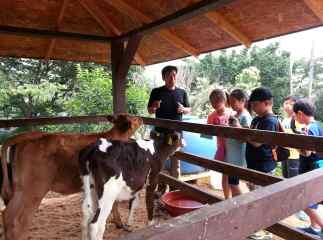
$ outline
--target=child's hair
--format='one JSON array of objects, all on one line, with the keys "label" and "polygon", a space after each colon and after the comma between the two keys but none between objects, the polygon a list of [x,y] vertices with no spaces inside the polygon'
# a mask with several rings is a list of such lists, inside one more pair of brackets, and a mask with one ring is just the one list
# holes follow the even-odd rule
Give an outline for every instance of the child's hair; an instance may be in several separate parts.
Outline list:
[{"label": "child's hair", "polygon": [[245,105],[244,105],[246,109],[250,112],[251,112],[251,106],[248,101],[248,96],[244,90],[240,89],[234,89],[232,92],[231,90],[230,97],[232,97],[238,100],[239,101],[245,101]]},{"label": "child's hair", "polygon": [[294,102],[295,102],[300,99],[298,98],[300,97],[290,95],[288,96],[283,99],[283,102],[290,100]]},{"label": "child's hair", "polygon": [[219,89],[215,89],[210,93],[209,98],[210,102],[217,101],[224,101],[226,105],[226,106],[230,106],[229,105],[228,101],[229,95],[225,90]]},{"label": "child's hair", "polygon": [[299,99],[301,100],[297,100],[293,106],[293,110],[296,114],[299,111],[303,112],[305,115],[310,116],[314,116],[315,112],[315,108],[314,106],[309,100],[305,99]]},{"label": "child's hair", "polygon": [[247,103],[248,98],[247,94],[241,89],[234,89],[232,92],[231,90],[230,97],[232,97],[238,100],[239,101],[246,101]]}]

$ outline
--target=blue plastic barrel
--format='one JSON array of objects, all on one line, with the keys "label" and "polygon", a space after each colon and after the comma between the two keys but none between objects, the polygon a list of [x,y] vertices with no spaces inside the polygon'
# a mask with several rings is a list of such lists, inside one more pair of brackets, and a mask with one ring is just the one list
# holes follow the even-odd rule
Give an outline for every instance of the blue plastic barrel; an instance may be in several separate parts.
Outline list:
[{"label": "blue plastic barrel", "polygon": [[[183,131],[183,135],[186,145],[181,151],[189,153],[196,155],[207,158],[214,159],[215,152],[216,148],[216,137],[197,133]],[[197,165],[193,164],[184,161],[180,161],[180,166],[181,174],[190,174],[199,173],[205,171],[206,169]],[[194,116],[185,116],[182,120],[186,122],[206,124],[206,119],[200,119]],[[170,161],[166,161],[166,168],[170,168]]]}]

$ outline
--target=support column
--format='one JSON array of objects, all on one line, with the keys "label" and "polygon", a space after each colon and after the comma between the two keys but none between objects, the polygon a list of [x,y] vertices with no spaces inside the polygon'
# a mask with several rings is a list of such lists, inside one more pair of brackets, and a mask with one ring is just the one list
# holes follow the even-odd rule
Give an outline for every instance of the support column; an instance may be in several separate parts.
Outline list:
[{"label": "support column", "polygon": [[126,88],[127,82],[126,78],[130,65],[134,58],[134,56],[138,48],[141,39],[141,35],[135,35],[128,40],[126,47],[123,40],[113,40],[111,43],[111,55],[112,77],[112,82],[113,104],[113,110],[114,114],[123,113],[127,111],[126,100]]}]

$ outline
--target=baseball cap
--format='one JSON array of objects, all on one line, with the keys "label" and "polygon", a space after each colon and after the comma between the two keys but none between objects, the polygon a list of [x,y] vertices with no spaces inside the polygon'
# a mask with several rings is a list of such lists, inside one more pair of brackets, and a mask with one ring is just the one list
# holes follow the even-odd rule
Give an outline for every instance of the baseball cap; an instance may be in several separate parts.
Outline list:
[{"label": "baseball cap", "polygon": [[271,90],[267,88],[263,87],[259,87],[259,88],[254,89],[251,93],[249,100],[249,102],[260,101],[262,101],[271,100],[273,97]]}]

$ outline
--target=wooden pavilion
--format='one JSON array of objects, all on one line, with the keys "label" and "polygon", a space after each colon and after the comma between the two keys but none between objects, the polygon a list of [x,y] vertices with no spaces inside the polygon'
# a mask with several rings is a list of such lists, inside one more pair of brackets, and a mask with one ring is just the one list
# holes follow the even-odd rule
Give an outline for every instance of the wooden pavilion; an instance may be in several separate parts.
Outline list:
[{"label": "wooden pavilion", "polygon": [[[109,0],[0,0],[0,56],[79,61],[91,61],[101,63],[111,63],[112,67],[114,108],[114,113],[125,112],[126,101],[125,97],[126,77],[130,64],[147,65],[199,54],[242,44],[248,47],[254,42],[323,25],[323,0],[157,0],[153,1]],[[323,171],[319,170],[291,179],[286,180],[249,170],[179,152],[176,156],[211,169],[239,176],[243,179],[262,185],[271,185],[231,200],[222,202],[173,220],[157,228],[152,227],[126,237],[126,239],[176,239],[203,239],[241,239],[256,230],[266,228],[280,236],[289,239],[314,239],[308,235],[277,222],[313,202],[317,202],[323,200],[323,191],[320,190],[323,183]],[[302,136],[245,129],[184,123],[173,121],[144,118],[145,123],[154,125],[239,139],[245,141],[250,140],[272,144],[323,151],[323,138]],[[27,125],[106,121],[102,116],[86,117],[1,120],[0,127]],[[173,185],[212,203],[220,201],[220,199],[168,176],[161,175],[161,180]]]}]

